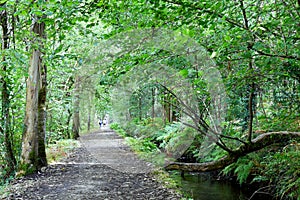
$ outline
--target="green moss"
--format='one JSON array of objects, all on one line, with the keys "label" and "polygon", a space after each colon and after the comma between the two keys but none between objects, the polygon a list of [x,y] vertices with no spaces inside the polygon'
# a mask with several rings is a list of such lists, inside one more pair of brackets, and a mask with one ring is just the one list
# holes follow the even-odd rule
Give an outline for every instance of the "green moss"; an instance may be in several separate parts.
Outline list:
[{"label": "green moss", "polygon": [[35,173],[37,171],[36,167],[33,164],[25,163],[24,164],[20,164],[18,170],[17,174],[16,172],[16,177],[20,177],[26,175]]}]

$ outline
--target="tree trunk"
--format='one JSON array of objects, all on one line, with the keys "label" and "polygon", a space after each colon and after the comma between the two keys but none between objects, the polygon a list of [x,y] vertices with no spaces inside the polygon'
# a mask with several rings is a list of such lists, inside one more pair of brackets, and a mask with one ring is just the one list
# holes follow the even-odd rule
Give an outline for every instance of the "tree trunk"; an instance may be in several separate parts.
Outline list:
[{"label": "tree trunk", "polygon": [[[26,91],[26,111],[24,123],[24,130],[22,140],[22,148],[20,164],[20,171],[26,174],[33,172],[46,165],[45,158],[45,143],[44,145],[45,132],[39,133],[40,129],[44,129],[45,123],[45,112],[44,108],[46,97],[46,88],[45,84],[46,78],[46,71],[43,65],[42,69],[42,57],[41,49],[43,45],[45,26],[44,22],[39,22],[38,18],[34,23],[32,31],[36,36],[35,36],[34,47],[30,60],[30,64],[28,72],[27,86]],[[40,83],[42,74],[44,80]],[[43,96],[39,97],[39,92]],[[43,121],[39,122],[40,118]],[[35,46],[39,46],[37,49]],[[43,158],[39,158],[40,155]]]},{"label": "tree trunk", "polygon": [[9,71],[8,73],[5,52],[9,47],[8,23],[8,18],[6,10],[2,10],[0,17],[2,30],[2,49],[4,53],[2,59],[2,75],[0,80],[2,88],[2,107],[1,112],[2,110],[1,117],[1,131],[4,136],[4,143],[6,151],[6,159],[8,164],[8,168],[7,175],[8,176],[13,172],[16,164],[16,160],[14,156],[12,145],[12,140],[10,132],[10,115],[9,111],[10,103],[8,85],[7,80]]},{"label": "tree trunk", "polygon": [[72,131],[73,133],[73,137],[74,139],[78,139],[80,137],[79,133],[80,123],[80,118],[79,114],[80,106],[80,99],[79,95],[80,89],[80,76],[77,75],[75,78],[75,82],[74,99],[74,106],[73,123]]},{"label": "tree trunk", "polygon": [[280,143],[284,141],[300,137],[300,132],[269,132],[271,133],[266,133],[259,136],[253,140],[249,143],[245,143],[235,150],[219,160],[205,163],[184,163],[176,162],[168,164],[165,168],[168,170],[176,170],[200,172],[214,171],[216,170],[223,169],[227,166],[237,161],[237,159],[246,155],[253,152],[260,150],[273,144]]},{"label": "tree trunk", "polygon": [[88,105],[88,119],[87,128],[89,132],[91,128],[91,120],[92,106],[92,92],[89,93],[89,96],[88,100],[89,98]]},{"label": "tree trunk", "polygon": [[152,116],[152,119],[156,118],[155,117],[155,90],[154,86],[151,90],[152,94],[152,114],[151,112]]},{"label": "tree trunk", "polygon": [[70,124],[72,116],[72,113],[70,109],[68,109],[68,115],[66,124],[67,130],[67,139],[71,139],[72,137],[72,135],[70,133]]},{"label": "tree trunk", "polygon": [[166,124],[171,122],[170,109],[171,109],[170,106],[171,106],[170,103],[170,93],[169,95],[168,91],[164,91],[163,94],[163,111],[164,123]]},{"label": "tree trunk", "polygon": [[142,98],[140,95],[138,98],[138,104],[139,116],[139,120],[142,120]]},{"label": "tree trunk", "polygon": [[40,88],[38,96],[38,134],[38,164],[37,162],[38,168],[44,167],[42,166],[47,166],[47,162],[46,153],[45,149],[46,149],[45,145],[46,129],[46,109],[47,79],[47,70],[46,65],[42,65],[40,69],[41,81]]}]

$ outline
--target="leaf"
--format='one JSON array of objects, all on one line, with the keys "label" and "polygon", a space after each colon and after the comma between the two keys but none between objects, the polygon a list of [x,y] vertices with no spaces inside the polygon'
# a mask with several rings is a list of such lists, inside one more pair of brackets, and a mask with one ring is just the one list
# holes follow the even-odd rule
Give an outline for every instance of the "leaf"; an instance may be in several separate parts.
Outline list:
[{"label": "leaf", "polygon": [[217,52],[214,51],[210,57],[211,58],[212,58],[216,57],[217,53]]},{"label": "leaf", "polygon": [[0,0],[0,4],[4,4],[9,0]]},{"label": "leaf", "polygon": [[184,69],[180,71],[179,74],[185,78],[187,77],[189,73],[187,69]]}]

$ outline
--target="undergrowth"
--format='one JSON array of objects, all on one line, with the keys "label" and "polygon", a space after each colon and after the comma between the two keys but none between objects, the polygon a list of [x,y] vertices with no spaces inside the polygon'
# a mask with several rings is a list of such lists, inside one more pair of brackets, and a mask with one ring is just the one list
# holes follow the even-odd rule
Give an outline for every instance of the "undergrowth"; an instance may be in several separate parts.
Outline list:
[{"label": "undergrowth", "polygon": [[241,158],[236,162],[226,167],[223,171],[224,174],[232,174],[236,175],[238,180],[240,184],[247,183],[262,183],[267,186],[265,187],[267,192],[279,199],[295,199],[300,200],[300,143],[295,141],[291,141],[291,143],[284,147],[275,151],[269,151],[267,150],[255,153],[250,154]]},{"label": "undergrowth", "polygon": [[70,139],[63,139],[65,140],[60,140],[58,141],[54,144],[49,144],[46,149],[47,160],[49,164],[55,162],[56,162],[65,157],[74,149],[80,146],[80,145],[79,141]]}]

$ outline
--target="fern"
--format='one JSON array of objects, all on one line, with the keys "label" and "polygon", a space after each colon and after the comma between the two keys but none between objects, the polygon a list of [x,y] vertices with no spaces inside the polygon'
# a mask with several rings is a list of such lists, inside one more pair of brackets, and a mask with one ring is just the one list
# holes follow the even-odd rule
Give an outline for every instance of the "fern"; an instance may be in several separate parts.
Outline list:
[{"label": "fern", "polygon": [[231,164],[225,167],[222,171],[225,175],[227,175],[231,172],[233,171],[236,166],[236,163],[232,163],[234,164]]},{"label": "fern", "polygon": [[245,183],[254,165],[253,161],[249,161],[249,159],[247,158],[240,158],[237,162],[227,166],[227,167],[224,168],[222,172],[226,175],[233,171],[237,176],[237,178],[239,182],[239,184]]},{"label": "fern", "polygon": [[247,179],[250,173],[253,166],[253,162],[251,161],[247,163],[242,163],[234,170],[235,171],[233,172],[237,174],[237,178],[239,182],[239,184],[240,184],[244,183]]}]

